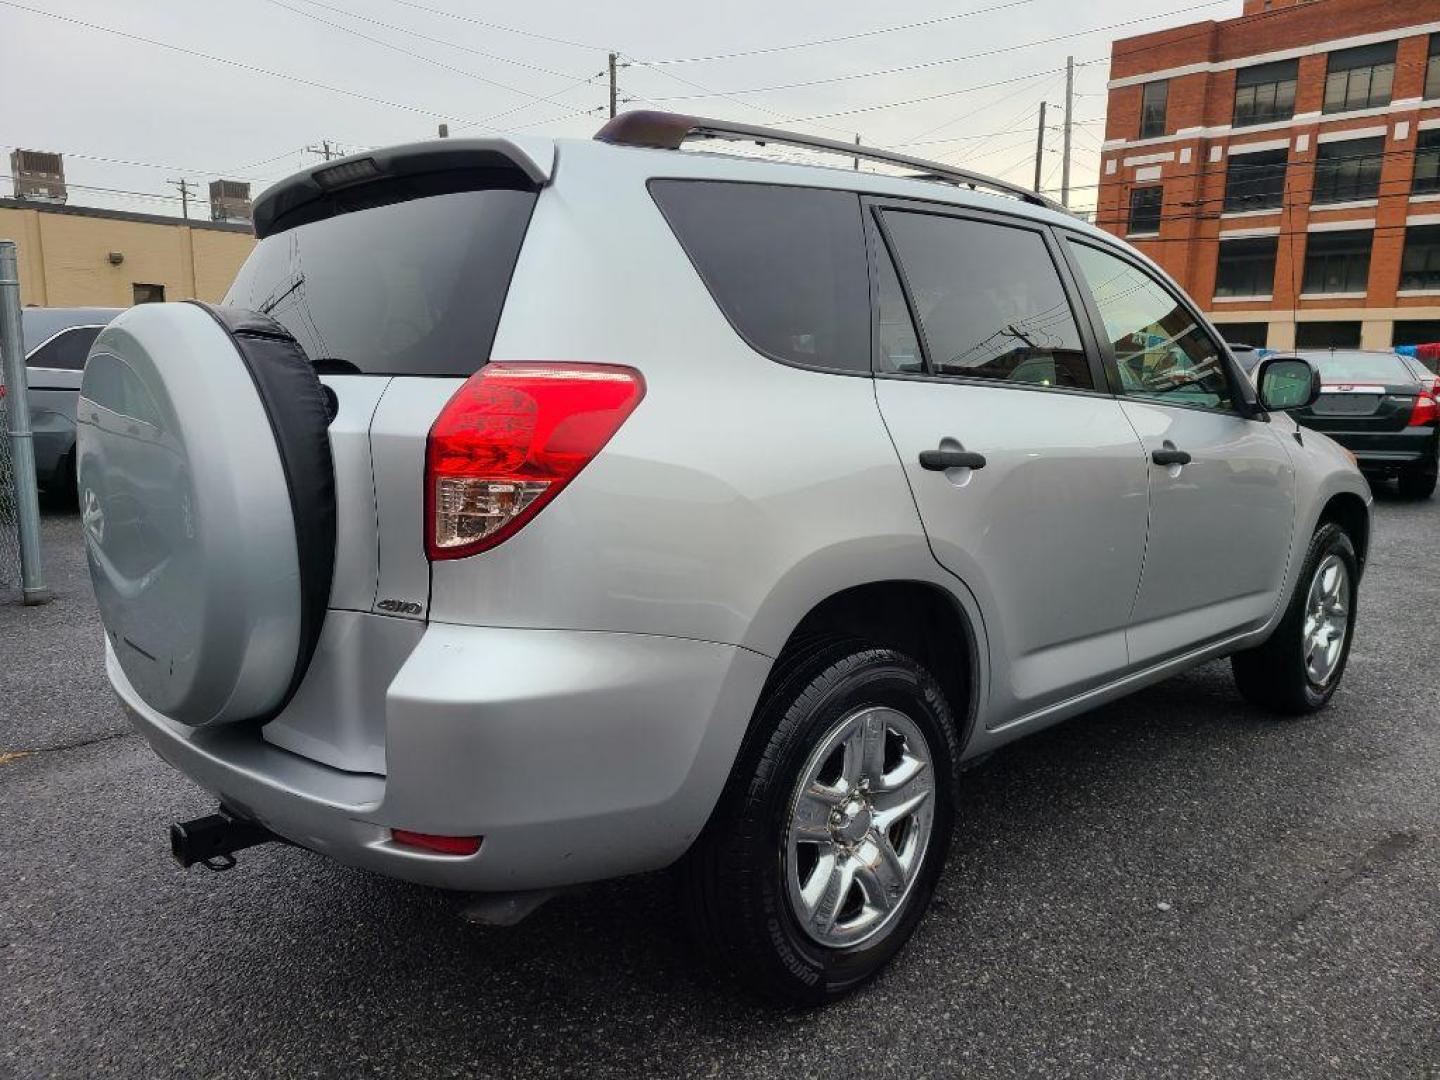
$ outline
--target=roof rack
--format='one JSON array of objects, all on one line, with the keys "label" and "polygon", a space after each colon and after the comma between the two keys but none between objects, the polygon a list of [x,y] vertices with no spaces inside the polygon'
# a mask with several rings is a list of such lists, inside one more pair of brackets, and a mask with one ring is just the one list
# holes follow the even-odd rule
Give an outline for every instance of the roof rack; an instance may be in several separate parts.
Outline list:
[{"label": "roof rack", "polygon": [[713,139],[793,146],[917,169],[921,174],[914,179],[932,180],[991,190],[1060,212],[1070,213],[1065,207],[1029,189],[1000,179],[937,162],[876,148],[762,126],[750,125],[653,110],[637,110],[619,114],[608,121],[594,136],[596,140],[617,145],[677,150],[688,140]]}]

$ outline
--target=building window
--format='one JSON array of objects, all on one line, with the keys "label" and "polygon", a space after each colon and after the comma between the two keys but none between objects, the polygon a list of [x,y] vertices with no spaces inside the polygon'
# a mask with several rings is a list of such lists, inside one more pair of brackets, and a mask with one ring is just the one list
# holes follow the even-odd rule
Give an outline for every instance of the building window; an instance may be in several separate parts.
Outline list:
[{"label": "building window", "polygon": [[1168,79],[1144,84],[1142,91],[1141,113],[1139,137],[1143,139],[1161,136],[1166,133],[1166,120],[1168,96]]},{"label": "building window", "polygon": [[1400,282],[1401,290],[1440,290],[1440,226],[1411,226],[1406,230]]},{"label": "building window", "polygon": [[1301,322],[1296,326],[1296,347],[1300,349],[1358,349],[1361,341],[1361,323],[1352,321]]},{"label": "building window", "polygon": [[1390,104],[1395,70],[1396,41],[1387,42],[1329,53],[1323,112],[1332,113],[1383,106]]},{"label": "building window", "polygon": [[1278,242],[1278,238],[1273,236],[1220,241],[1219,248],[1215,293],[1216,297],[1259,297],[1272,295]]},{"label": "building window", "polygon": [[132,288],[133,304],[139,304],[165,301],[165,286],[161,284],[134,283]]},{"label": "building window", "polygon": [[1278,208],[1283,204],[1288,158],[1286,148],[1268,151],[1240,154],[1232,153],[1227,167],[1224,203],[1224,210],[1228,212]]},{"label": "building window", "polygon": [[1232,323],[1218,324],[1217,328],[1225,342],[1230,345],[1241,345],[1259,349],[1265,348],[1268,340],[1269,324],[1264,322],[1251,322],[1247,323]]},{"label": "building window", "polygon": [[1425,98],[1435,98],[1440,97],[1440,34],[1432,34],[1429,40],[1429,52],[1426,70],[1426,75],[1423,94]]},{"label": "building window", "polygon": [[1131,189],[1130,197],[1130,210],[1127,234],[1134,235],[1158,233],[1160,228],[1162,201],[1162,186]]},{"label": "building window", "polygon": [[1384,153],[1384,136],[1372,138],[1323,143],[1317,147],[1315,174],[1312,202],[1318,204],[1374,199],[1378,196]]},{"label": "building window", "polygon": [[1237,72],[1233,119],[1233,125],[1237,127],[1287,120],[1294,116],[1298,60],[1288,60],[1245,68]]},{"label": "building window", "polygon": [[1426,130],[1418,133],[1412,192],[1418,194],[1440,192],[1440,130]]},{"label": "building window", "polygon": [[1440,320],[1397,320],[1394,324],[1392,342],[1394,346],[1440,343]]},{"label": "building window", "polygon": [[1304,271],[1303,294],[1340,293],[1363,293],[1367,291],[1372,233],[1366,230],[1314,232],[1307,237]]}]

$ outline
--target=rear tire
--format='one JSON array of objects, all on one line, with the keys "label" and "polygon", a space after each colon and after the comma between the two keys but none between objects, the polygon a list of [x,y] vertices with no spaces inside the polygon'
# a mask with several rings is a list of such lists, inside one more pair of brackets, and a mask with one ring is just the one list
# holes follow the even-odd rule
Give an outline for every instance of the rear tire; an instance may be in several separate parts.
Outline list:
[{"label": "rear tire", "polygon": [[1400,473],[1398,480],[1398,490],[1401,495],[1408,498],[1423,499],[1432,497],[1437,485],[1437,476],[1440,476],[1440,462],[1432,461],[1425,465],[1407,468]]},{"label": "rear tire", "polygon": [[679,869],[682,902],[696,942],[711,964],[763,996],[790,1004],[813,1005],[841,996],[870,979],[903,947],[923,915],[945,860],[953,826],[955,781],[960,749],[954,721],[937,681],[915,661],[892,650],[833,640],[810,647],[771,681],[712,819]]},{"label": "rear tire", "polygon": [[1328,702],[1342,679],[1351,646],[1358,593],[1359,566],[1350,537],[1337,524],[1327,523],[1319,527],[1313,536],[1287,612],[1268,640],[1260,646],[1232,655],[1232,670],[1238,690],[1248,701],[1272,712],[1287,715],[1301,715],[1319,710]]}]

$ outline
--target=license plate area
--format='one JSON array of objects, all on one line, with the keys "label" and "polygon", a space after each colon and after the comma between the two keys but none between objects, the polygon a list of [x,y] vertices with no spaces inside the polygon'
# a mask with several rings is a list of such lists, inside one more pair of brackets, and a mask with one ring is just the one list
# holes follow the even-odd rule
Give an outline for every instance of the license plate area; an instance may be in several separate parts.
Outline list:
[{"label": "license plate area", "polygon": [[1322,393],[1312,407],[1312,412],[1317,415],[1326,416],[1347,416],[1370,415],[1376,412],[1384,395],[1377,393],[1344,393],[1336,394]]}]

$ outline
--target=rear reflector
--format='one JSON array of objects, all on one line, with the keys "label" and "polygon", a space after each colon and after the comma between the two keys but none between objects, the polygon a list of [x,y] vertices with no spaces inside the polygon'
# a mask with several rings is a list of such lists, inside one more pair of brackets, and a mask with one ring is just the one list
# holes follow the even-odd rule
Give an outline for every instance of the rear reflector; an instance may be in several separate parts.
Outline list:
[{"label": "rear reflector", "polygon": [[1415,400],[1407,426],[1417,426],[1435,424],[1440,417],[1440,410],[1437,410],[1437,400],[1429,394],[1422,392]]},{"label": "rear reflector", "polygon": [[401,845],[440,854],[456,856],[466,856],[476,854],[481,846],[482,837],[459,837],[428,834],[399,829],[391,829],[392,842]]},{"label": "rear reflector", "polygon": [[522,527],[596,456],[642,399],[646,388],[640,373],[627,367],[563,363],[501,363],[490,363],[465,382],[442,410],[428,436],[426,468],[426,542],[428,558],[439,560],[471,555],[498,545]]}]

